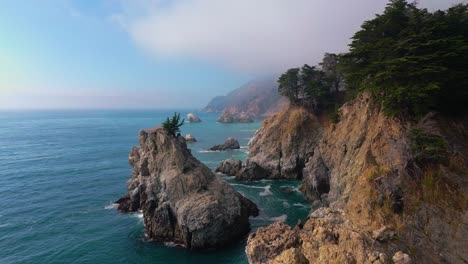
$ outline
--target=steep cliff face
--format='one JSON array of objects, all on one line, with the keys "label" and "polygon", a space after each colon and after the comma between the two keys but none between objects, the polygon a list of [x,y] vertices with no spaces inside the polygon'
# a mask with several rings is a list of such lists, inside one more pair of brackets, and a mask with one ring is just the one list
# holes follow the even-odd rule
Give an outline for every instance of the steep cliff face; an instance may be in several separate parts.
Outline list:
[{"label": "steep cliff face", "polygon": [[302,171],[309,157],[312,156],[314,148],[320,138],[322,132],[322,128],[316,116],[307,111],[302,108],[296,107],[289,107],[289,108],[270,117],[264,120],[261,127],[255,134],[249,143],[249,153],[248,160],[257,164],[267,170],[269,174],[266,178],[275,179],[298,179],[302,178]]},{"label": "steep cliff face", "polygon": [[212,99],[203,110],[207,112],[211,112],[222,113],[219,122],[249,122],[258,117],[270,115],[284,108],[288,105],[288,100],[277,93],[278,85],[273,77],[272,79],[253,80],[237,89],[224,96],[218,96]]},{"label": "steep cliff face", "polygon": [[140,147],[134,147],[129,155],[129,161],[133,169],[133,177],[127,182],[128,194],[119,200],[119,209],[125,212],[141,210],[143,213],[147,237],[162,242],[174,242],[189,248],[209,248],[222,246],[246,234],[249,229],[248,216],[258,215],[258,209],[251,201],[241,195],[222,179],[212,173],[210,169],[193,157],[187,148],[184,137],[174,138],[163,129],[158,128],[140,131]]},{"label": "steep cliff face", "polygon": [[[313,148],[312,155],[304,167],[302,190],[315,206],[325,206],[312,212],[305,223],[295,227],[290,239],[298,242],[287,246],[274,246],[269,248],[269,255],[265,257],[263,247],[275,244],[270,237],[279,230],[274,224],[250,236],[246,250],[252,263],[276,263],[279,257],[284,263],[299,263],[290,258],[300,259],[306,258],[309,263],[405,263],[409,260],[413,263],[468,263],[466,238],[468,234],[468,160],[468,145],[467,120],[448,119],[432,113],[418,122],[408,121],[383,115],[379,108],[373,104],[369,95],[364,94],[341,107],[341,121],[325,128],[319,141]],[[288,256],[292,256],[287,260],[283,259]]]}]

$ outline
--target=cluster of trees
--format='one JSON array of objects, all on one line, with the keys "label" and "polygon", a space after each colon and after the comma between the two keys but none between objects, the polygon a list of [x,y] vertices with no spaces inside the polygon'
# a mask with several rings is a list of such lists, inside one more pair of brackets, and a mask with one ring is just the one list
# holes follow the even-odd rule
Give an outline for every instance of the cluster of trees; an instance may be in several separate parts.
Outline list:
[{"label": "cluster of trees", "polygon": [[401,114],[417,116],[422,115],[432,110],[453,114],[466,114],[466,108],[468,85],[468,4],[459,4],[445,11],[430,12],[404,0],[391,0],[383,13],[364,23],[359,31],[353,36],[349,53],[340,56],[340,67],[343,71],[349,88],[358,91],[371,91],[382,105],[387,114],[394,115]]},{"label": "cluster of trees", "polygon": [[162,123],[162,127],[167,131],[173,136],[175,137],[177,133],[181,132],[180,131],[180,127],[184,124],[185,119],[184,118],[181,122],[180,119],[180,113],[174,113],[174,114],[172,117],[172,118],[167,117],[165,122]]},{"label": "cluster of trees", "polygon": [[318,68],[305,65],[301,68],[291,68],[279,78],[279,92],[290,99],[292,104],[310,106],[315,110],[323,110],[331,105],[336,107],[337,92],[343,89],[345,79],[348,96],[364,91],[370,91],[388,115],[420,116],[433,110],[452,115],[465,115],[468,109],[465,105],[468,99],[468,4],[459,4],[445,11],[430,12],[404,0],[390,0],[384,12],[371,20],[364,22],[360,29],[352,38],[349,52],[344,54],[327,54]]},{"label": "cluster of trees", "polygon": [[314,111],[318,112],[322,111],[334,103],[334,94],[343,89],[343,78],[337,67],[338,63],[338,56],[335,54],[329,54],[327,53],[319,67],[315,66],[310,66],[306,64],[300,68],[291,68],[281,75],[278,80],[279,85],[278,88],[280,94],[289,98],[290,102],[294,105],[299,105],[312,108]]}]

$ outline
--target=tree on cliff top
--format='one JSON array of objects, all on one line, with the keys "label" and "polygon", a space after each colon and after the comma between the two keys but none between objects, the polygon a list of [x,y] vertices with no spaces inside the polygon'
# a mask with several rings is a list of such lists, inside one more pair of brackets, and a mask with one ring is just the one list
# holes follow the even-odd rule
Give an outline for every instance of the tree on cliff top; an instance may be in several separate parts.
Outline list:
[{"label": "tree on cliff top", "polygon": [[166,121],[162,123],[162,127],[167,131],[173,136],[175,137],[176,135],[176,133],[180,132],[180,128],[184,123],[185,120],[180,121],[180,113],[174,113],[173,117],[171,118],[167,117]]},{"label": "tree on cliff top", "polygon": [[468,80],[467,76],[468,68],[468,4],[459,4],[445,11],[430,12],[404,0],[391,0],[383,14],[377,15],[374,19],[364,22],[360,30],[353,36],[350,51],[342,57],[342,64],[348,88],[360,91],[368,91],[372,92],[387,114],[394,115],[398,114],[421,115],[433,110],[454,114],[463,114],[466,110]]}]

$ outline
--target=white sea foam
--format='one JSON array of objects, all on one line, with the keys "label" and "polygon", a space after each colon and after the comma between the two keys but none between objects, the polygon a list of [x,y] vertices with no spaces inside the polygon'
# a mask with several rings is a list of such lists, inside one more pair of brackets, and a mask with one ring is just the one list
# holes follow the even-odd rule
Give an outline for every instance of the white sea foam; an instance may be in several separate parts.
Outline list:
[{"label": "white sea foam", "polygon": [[200,150],[196,152],[201,153],[218,153],[222,151],[214,150]]},{"label": "white sea foam", "polygon": [[286,221],[287,217],[286,213],[285,215],[284,213],[283,215],[275,217],[270,218],[270,220],[275,222],[282,221]]},{"label": "white sea foam", "polygon": [[174,242],[165,242],[164,245],[170,247],[184,247],[184,246],[183,244],[179,244]]},{"label": "white sea foam", "polygon": [[284,207],[289,208],[290,208],[290,204],[286,201],[282,201],[284,202],[282,203]]},{"label": "white sea foam", "polygon": [[293,206],[300,207],[307,207],[303,204],[299,203],[294,203]]},{"label": "white sea foam", "polygon": [[271,185],[268,185],[264,187],[264,191],[259,193],[260,196],[265,196],[274,194],[270,191]]},{"label": "white sea foam", "polygon": [[241,186],[246,188],[259,189],[264,189],[267,187],[258,186],[254,186],[242,184],[232,183],[230,183],[230,185],[235,186]]},{"label": "white sea foam", "polygon": [[116,203],[112,203],[110,204],[105,206],[104,209],[108,210],[112,209],[116,209],[118,206],[118,204]]}]

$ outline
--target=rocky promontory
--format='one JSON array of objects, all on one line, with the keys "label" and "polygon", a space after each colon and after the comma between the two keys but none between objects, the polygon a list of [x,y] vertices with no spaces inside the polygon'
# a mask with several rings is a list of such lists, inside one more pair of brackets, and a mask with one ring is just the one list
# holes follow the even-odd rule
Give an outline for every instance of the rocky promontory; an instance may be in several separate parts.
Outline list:
[{"label": "rocky promontory", "polygon": [[259,79],[251,81],[226,95],[213,98],[203,110],[207,112],[223,113],[217,121],[223,123],[252,122],[256,119],[261,117],[268,116],[282,109],[286,108],[288,104],[288,100],[277,92],[278,86],[276,80],[272,78],[266,79]]},{"label": "rocky promontory", "polygon": [[[449,263],[466,263],[468,259],[464,238],[468,236],[467,220],[468,212],[468,185],[466,178],[468,167],[468,134],[466,129],[468,122],[466,118],[445,117],[431,112],[418,121],[387,116],[369,94],[363,93],[340,108],[340,122],[324,126],[321,134],[312,144],[308,144],[306,153],[310,153],[302,172],[302,190],[312,203],[313,209],[306,221],[291,228],[276,224],[263,228],[250,235],[246,251],[251,263]],[[265,143],[264,148],[270,150],[271,146]],[[301,125],[311,124],[306,122]]]},{"label": "rocky promontory", "polygon": [[144,130],[140,132],[140,147],[134,147],[129,155],[129,162],[133,169],[132,176],[127,182],[128,194],[117,201],[119,210],[126,212],[142,211],[147,237],[160,242],[172,242],[190,248],[196,249],[221,247],[245,235],[249,229],[249,216],[258,216],[258,210],[255,204],[237,192],[221,178],[213,174],[211,170],[191,155],[183,136],[174,137],[162,128]]},{"label": "rocky promontory", "polygon": [[322,127],[317,118],[314,114],[300,107],[291,107],[264,120],[261,128],[257,131],[249,142],[249,152],[248,161],[253,162],[268,171],[267,179],[302,179],[302,171],[306,163],[313,153],[314,146],[317,144],[322,132]]},{"label": "rocky promontory", "polygon": [[217,122],[224,123],[250,123],[254,122],[254,116],[244,111],[240,111],[236,108],[229,108],[224,110],[221,114],[221,115],[217,120]]}]

